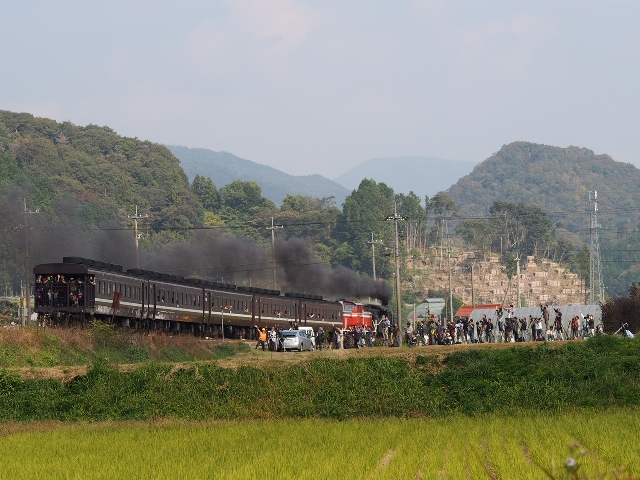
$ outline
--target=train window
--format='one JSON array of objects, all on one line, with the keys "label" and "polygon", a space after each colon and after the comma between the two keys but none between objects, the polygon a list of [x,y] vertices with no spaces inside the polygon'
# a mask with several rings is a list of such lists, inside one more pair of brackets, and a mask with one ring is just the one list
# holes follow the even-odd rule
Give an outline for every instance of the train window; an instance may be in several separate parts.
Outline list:
[{"label": "train window", "polygon": [[174,304],[175,302],[175,292],[172,291],[171,294],[171,304]]}]

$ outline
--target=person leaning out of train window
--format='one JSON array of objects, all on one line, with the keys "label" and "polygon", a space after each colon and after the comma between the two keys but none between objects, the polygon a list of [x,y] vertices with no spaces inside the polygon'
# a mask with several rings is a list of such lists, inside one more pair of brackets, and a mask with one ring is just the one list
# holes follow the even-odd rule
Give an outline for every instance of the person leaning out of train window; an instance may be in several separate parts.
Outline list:
[{"label": "person leaning out of train window", "polygon": [[83,306],[84,285],[82,280],[83,279],[79,278],[77,284],[77,298],[79,306]]},{"label": "person leaning out of train window", "polygon": [[256,349],[261,346],[263,351],[266,349],[267,335],[266,328],[264,328],[260,329],[258,326],[254,326],[258,331],[259,338],[255,348]]}]

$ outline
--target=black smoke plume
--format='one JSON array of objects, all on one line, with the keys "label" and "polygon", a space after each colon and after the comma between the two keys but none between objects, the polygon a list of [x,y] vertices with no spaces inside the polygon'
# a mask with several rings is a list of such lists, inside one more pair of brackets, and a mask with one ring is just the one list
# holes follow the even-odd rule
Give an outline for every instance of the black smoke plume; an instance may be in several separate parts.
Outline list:
[{"label": "black smoke plume", "polygon": [[135,239],[132,231],[113,221],[102,225],[90,235],[81,232],[72,225],[48,230],[43,228],[38,236],[34,235],[33,263],[60,262],[63,256],[80,256],[122,265],[124,269],[137,267],[184,277],[193,277],[257,287],[278,289],[282,291],[322,295],[329,299],[350,298],[376,298],[386,305],[394,293],[387,282],[359,276],[356,272],[341,266],[329,269],[314,255],[308,242],[298,238],[277,241],[275,245],[276,285],[273,279],[273,255],[269,244],[265,248],[243,238],[223,236],[213,230],[197,230],[187,240],[171,243],[152,251],[145,251],[140,247],[136,255]]},{"label": "black smoke plume", "polygon": [[276,259],[277,271],[283,271],[286,283],[293,288],[302,289],[299,293],[312,293],[317,292],[336,298],[358,298],[369,297],[378,299],[386,306],[393,295],[393,290],[387,282],[360,276],[354,271],[342,266],[331,268],[326,267],[312,252],[309,243],[299,238],[292,238],[288,240],[281,240],[276,243]]}]

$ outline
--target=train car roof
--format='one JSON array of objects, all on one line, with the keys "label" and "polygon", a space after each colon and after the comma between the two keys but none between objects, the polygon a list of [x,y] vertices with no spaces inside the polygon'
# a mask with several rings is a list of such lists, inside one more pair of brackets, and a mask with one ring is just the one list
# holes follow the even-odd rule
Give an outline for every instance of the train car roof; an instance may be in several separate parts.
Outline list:
[{"label": "train car roof", "polygon": [[74,275],[88,274],[88,269],[86,265],[82,264],[58,263],[50,263],[48,264],[42,264],[34,266],[33,273],[36,275],[49,275],[53,274]]}]

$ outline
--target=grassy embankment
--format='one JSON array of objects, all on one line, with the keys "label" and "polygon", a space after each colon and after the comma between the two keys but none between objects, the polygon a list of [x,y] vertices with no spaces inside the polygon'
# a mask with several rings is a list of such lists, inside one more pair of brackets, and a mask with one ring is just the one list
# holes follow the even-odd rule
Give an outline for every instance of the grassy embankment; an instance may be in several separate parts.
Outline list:
[{"label": "grassy embankment", "polygon": [[211,342],[203,342],[190,335],[170,336],[160,334],[148,336],[132,334],[100,322],[94,322],[88,329],[56,329],[52,330],[33,327],[27,328],[12,327],[0,329],[0,368],[69,366],[88,365],[105,358],[111,363],[126,364],[154,361],[163,362],[177,362],[203,360],[213,360],[235,355],[239,351],[245,351],[249,347],[235,342],[222,345]]},{"label": "grassy embankment", "polygon": [[[100,355],[87,373],[65,382],[55,378],[23,379],[18,372],[0,369],[0,419],[15,421],[58,420],[62,421],[139,420],[163,418],[198,420],[215,419],[347,418],[422,417],[445,418],[458,414],[476,416],[491,413],[511,415],[570,412],[574,410],[640,406],[640,340],[625,340],[604,336],[584,342],[575,342],[554,346],[544,344],[495,349],[463,349],[443,357],[429,356],[438,349],[423,348],[413,362],[390,356],[356,356],[343,360],[320,356],[295,364],[270,363],[224,369],[216,362],[199,362],[177,365],[150,361],[123,372]],[[231,354],[238,351],[229,343],[223,351]]]}]

